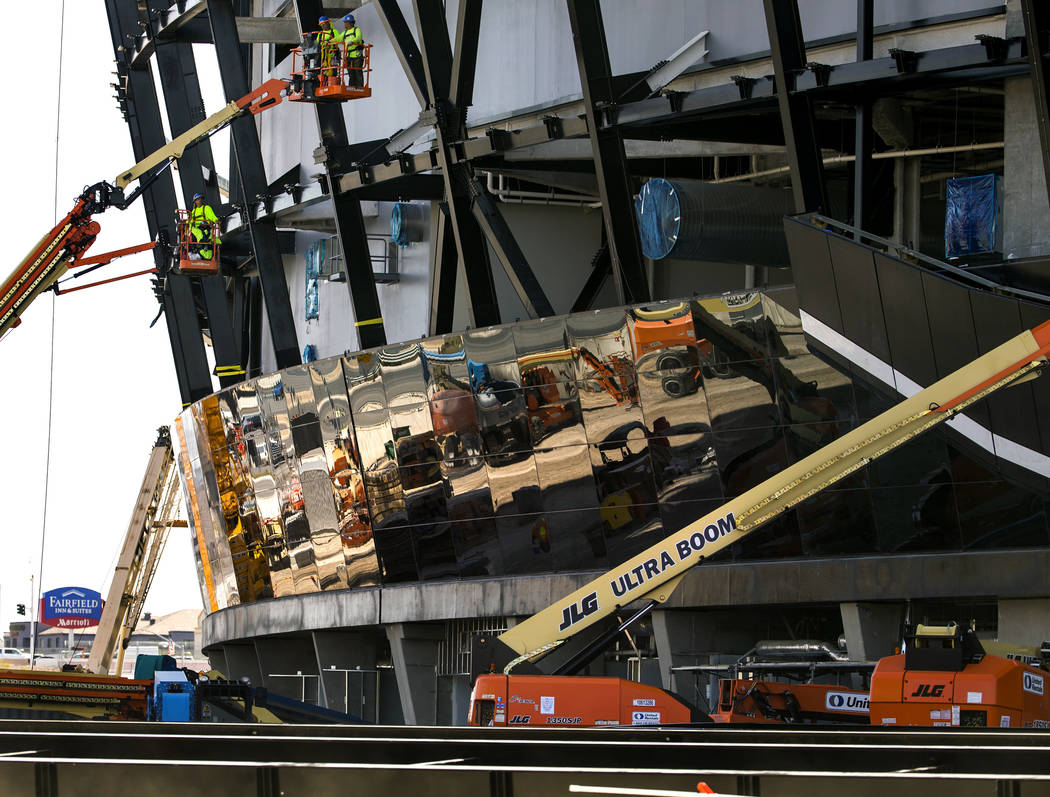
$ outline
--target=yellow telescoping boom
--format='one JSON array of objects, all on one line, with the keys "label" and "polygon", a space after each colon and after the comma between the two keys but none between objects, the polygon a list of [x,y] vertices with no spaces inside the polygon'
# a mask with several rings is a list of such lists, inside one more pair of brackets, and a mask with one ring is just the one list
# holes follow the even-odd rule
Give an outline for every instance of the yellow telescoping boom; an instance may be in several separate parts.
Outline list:
[{"label": "yellow telescoping boom", "polygon": [[955,414],[999,388],[1039,375],[1050,353],[1050,321],[1013,338],[795,464],[592,581],[494,639],[477,639],[474,644],[474,673],[503,670],[506,674],[524,661],[535,661],[577,634],[635,601],[646,601],[649,608],[668,599],[688,569],[699,564],[783,512]]}]

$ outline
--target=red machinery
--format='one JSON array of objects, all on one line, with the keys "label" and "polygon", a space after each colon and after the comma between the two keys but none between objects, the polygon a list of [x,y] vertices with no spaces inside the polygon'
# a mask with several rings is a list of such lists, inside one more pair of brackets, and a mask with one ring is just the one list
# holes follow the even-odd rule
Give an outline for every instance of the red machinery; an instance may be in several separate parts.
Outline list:
[{"label": "red machinery", "polygon": [[1050,672],[1014,659],[987,654],[973,631],[953,623],[946,626],[916,626],[914,632],[905,633],[905,653],[884,658],[878,663],[871,680],[871,722],[875,725],[1000,727],[1050,727],[1050,698],[1046,688]]},{"label": "red machinery", "polygon": [[337,102],[370,97],[370,55],[371,45],[356,45],[362,52],[360,66],[351,64],[351,59],[347,57],[347,48],[355,46],[347,42],[318,43],[320,32],[304,34],[304,45],[292,49],[291,81],[287,98],[294,102]]}]

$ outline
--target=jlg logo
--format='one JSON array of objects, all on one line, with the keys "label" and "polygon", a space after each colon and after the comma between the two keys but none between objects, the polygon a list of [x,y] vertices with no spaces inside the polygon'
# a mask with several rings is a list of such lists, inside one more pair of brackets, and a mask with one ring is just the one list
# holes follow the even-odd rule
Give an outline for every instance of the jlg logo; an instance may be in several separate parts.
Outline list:
[{"label": "jlg logo", "polygon": [[592,592],[582,598],[578,605],[575,603],[571,604],[564,609],[562,615],[562,620],[558,630],[563,631],[574,625],[599,609],[598,597],[596,592]]},{"label": "jlg logo", "polygon": [[912,693],[911,697],[936,698],[942,697],[946,686],[943,684],[920,684],[916,690]]}]

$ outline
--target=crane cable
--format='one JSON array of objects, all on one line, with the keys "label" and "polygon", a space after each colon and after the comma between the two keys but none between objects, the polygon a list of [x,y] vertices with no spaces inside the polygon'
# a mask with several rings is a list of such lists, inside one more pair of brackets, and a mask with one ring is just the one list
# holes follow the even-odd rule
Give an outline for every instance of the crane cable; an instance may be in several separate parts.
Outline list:
[{"label": "crane cable", "polygon": [[[47,435],[41,539],[38,572],[37,593],[41,592],[43,584],[43,571],[49,487],[50,463],[51,458],[53,402],[56,300],[58,295],[52,293],[49,375]],[[59,148],[63,67],[65,0],[62,0],[60,10],[60,28],[58,62],[58,83],[56,95],[55,169],[54,174],[54,219],[58,222],[58,200]],[[37,632],[38,612],[39,601],[32,608],[33,623],[31,639],[31,646],[34,651]],[[30,669],[35,669],[35,656],[31,656]]]}]

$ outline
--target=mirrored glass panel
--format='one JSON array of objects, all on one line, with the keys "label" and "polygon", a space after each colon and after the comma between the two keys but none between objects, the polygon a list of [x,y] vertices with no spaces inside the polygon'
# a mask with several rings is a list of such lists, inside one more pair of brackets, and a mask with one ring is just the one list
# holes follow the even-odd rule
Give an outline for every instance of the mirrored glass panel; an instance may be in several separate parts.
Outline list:
[{"label": "mirrored glass panel", "polygon": [[548,529],[545,516],[541,514],[529,513],[502,516],[495,519],[502,553],[505,574],[516,574],[548,572],[554,568]]},{"label": "mirrored glass panel", "polygon": [[640,373],[678,372],[688,369],[697,369],[699,365],[698,343],[689,302],[682,301],[655,304],[631,308],[627,314],[631,343],[635,357],[635,368]]},{"label": "mirrored glass panel", "polygon": [[545,513],[546,528],[553,566],[556,570],[601,569],[608,567],[607,548],[605,541],[601,514],[597,507],[588,509],[577,509],[561,511],[549,511]]}]

